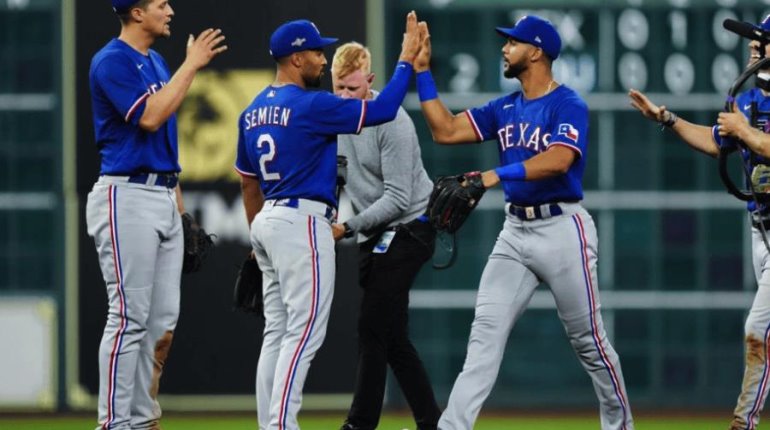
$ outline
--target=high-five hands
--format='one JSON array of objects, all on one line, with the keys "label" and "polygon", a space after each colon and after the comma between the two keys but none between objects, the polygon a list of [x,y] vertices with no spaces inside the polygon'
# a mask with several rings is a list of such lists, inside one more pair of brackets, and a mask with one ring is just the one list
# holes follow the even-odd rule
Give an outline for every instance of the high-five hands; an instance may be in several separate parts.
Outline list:
[{"label": "high-five hands", "polygon": [[426,30],[428,25],[423,22],[418,23],[416,13],[412,11],[406,16],[406,30],[403,36],[401,56],[400,54],[399,60],[414,64],[415,60],[423,45],[422,40],[422,33],[421,28],[425,26]]},{"label": "high-five hands", "polygon": [[418,31],[419,29],[421,43],[419,52],[414,62],[414,68],[417,73],[425,71],[430,68],[431,48],[430,34],[427,23],[423,21],[418,23]]}]

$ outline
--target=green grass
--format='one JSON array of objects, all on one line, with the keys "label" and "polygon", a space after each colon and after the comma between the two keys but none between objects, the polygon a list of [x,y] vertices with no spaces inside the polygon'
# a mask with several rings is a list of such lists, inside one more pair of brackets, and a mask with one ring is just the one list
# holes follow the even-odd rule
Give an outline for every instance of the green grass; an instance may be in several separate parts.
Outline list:
[{"label": "green grass", "polygon": [[[585,415],[569,416],[559,413],[554,417],[548,417],[545,413],[540,417],[529,415],[525,417],[509,416],[499,416],[481,417],[474,430],[595,430],[599,428],[598,417]],[[256,430],[256,417],[233,416],[177,415],[171,414],[163,420],[163,430]],[[684,417],[679,415],[675,417],[651,417],[641,416],[636,419],[636,430],[684,430],[723,429],[728,427],[730,417],[717,418],[711,417]],[[95,418],[89,417],[12,418],[3,418],[0,414],[0,429],[7,430],[89,430],[95,428]],[[337,430],[344,419],[344,415],[307,415],[300,415],[300,425],[303,430]],[[407,415],[385,415],[378,428],[386,430],[416,429],[413,421]]]}]

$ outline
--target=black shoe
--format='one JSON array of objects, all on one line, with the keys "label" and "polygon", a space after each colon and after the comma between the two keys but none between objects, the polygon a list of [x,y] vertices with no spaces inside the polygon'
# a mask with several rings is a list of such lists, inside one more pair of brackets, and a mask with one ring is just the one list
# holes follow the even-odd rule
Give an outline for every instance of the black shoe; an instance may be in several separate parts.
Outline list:
[{"label": "black shoe", "polygon": [[341,430],[359,430],[359,427],[353,425],[347,422],[345,422],[340,429]]}]

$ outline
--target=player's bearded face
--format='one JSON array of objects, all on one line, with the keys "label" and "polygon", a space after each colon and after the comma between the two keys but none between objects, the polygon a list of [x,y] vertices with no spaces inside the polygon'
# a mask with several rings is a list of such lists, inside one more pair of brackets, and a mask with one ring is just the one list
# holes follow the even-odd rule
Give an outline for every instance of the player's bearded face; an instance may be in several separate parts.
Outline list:
[{"label": "player's bearded face", "polygon": [[523,44],[519,43],[512,39],[508,39],[507,43],[502,47],[503,59],[503,73],[504,77],[509,79],[518,77],[526,68],[527,60],[526,56],[524,54],[525,49]]},{"label": "player's bearded face", "polygon": [[504,63],[504,77],[509,78],[509,79],[518,77],[526,68],[526,60],[522,57],[517,63],[511,63],[506,60]]},{"label": "player's bearded face", "polygon": [[314,50],[305,51],[305,62],[302,76],[304,83],[307,88],[319,88],[321,85],[321,79],[324,74],[324,69],[327,63],[326,58],[322,49]]}]

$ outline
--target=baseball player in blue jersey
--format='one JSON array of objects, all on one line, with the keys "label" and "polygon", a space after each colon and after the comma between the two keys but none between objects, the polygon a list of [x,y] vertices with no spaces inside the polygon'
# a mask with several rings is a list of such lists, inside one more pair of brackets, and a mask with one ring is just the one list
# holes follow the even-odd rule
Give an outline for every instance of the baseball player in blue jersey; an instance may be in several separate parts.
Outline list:
[{"label": "baseball player in blue jersey", "polygon": [[[657,122],[673,131],[688,145],[701,152],[717,158],[722,145],[735,145],[736,138],[745,143],[741,153],[747,169],[752,173],[752,177],[767,180],[770,163],[770,91],[770,85],[766,82],[736,96],[734,113],[719,113],[718,125],[710,126],[694,124],[679,117],[664,106],[656,106],[642,92],[632,89],[629,93],[632,105],[646,117]],[[756,429],[770,388],[770,314],[770,253],[762,238],[762,227],[770,232],[770,206],[751,202],[746,205],[752,224],[752,250],[754,274],[758,284],[758,289],[745,323],[745,366],[742,385],[729,429],[734,430]],[[761,58],[770,56],[770,46],[762,48],[759,42],[753,40],[749,45],[750,58],[747,67],[752,65]],[[770,31],[770,14],[757,26],[759,31]],[[750,124],[748,119],[756,117],[755,125]],[[760,70],[767,74],[770,70]],[[760,49],[765,49],[761,56]]]},{"label": "baseball player in blue jersey", "polygon": [[322,48],[338,40],[323,37],[312,22],[305,20],[287,22],[275,30],[270,39],[270,53],[277,63],[276,80],[258,94],[239,118],[239,137],[235,167],[241,176],[244,207],[250,227],[250,237],[257,261],[263,272],[263,290],[265,325],[256,381],[258,422],[260,429],[298,429],[297,414],[301,406],[302,390],[312,359],[324,340],[335,280],[335,251],[331,225],[336,216],[337,134],[359,133],[363,127],[389,122],[395,118],[413,73],[412,63],[420,47],[419,33],[416,16],[413,12],[408,15],[401,55],[391,80],[376,100],[343,99],[324,91],[308,91],[319,86],[327,62]]},{"label": "baseball player in blue jersey", "polygon": [[481,173],[484,186],[489,187],[502,183],[505,195],[506,219],[481,277],[465,363],[456,381],[438,426],[440,430],[471,429],[496,379],[509,333],[540,283],[546,283],[554,296],[559,316],[576,353],[592,380],[600,405],[601,429],[633,430],[633,422],[618,357],[607,338],[599,309],[597,273],[597,232],[591,217],[579,203],[583,196],[581,183],[587,157],[588,111],[586,104],[575,91],[554,81],[550,66],[560,53],[561,39],[551,23],[536,16],[524,16],[511,28],[497,28],[497,32],[507,40],[502,49],[505,77],[520,79],[522,90],[491,101],[484,106],[453,115],[439,99],[426,60],[430,50],[429,37],[424,36],[423,47],[415,62],[419,94],[424,115],[436,141],[442,145],[497,140],[501,167]]},{"label": "baseball player in blue jersey", "polygon": [[172,77],[162,57],[150,48],[156,39],[170,36],[169,24],[174,14],[168,0],[112,0],[112,5],[122,24],[120,36],[112,40],[93,57],[89,73],[96,141],[101,157],[100,177],[88,196],[86,211],[88,232],[94,239],[107,291],[109,310],[99,352],[98,429],[159,429],[160,408],[156,399],[160,375],[170,347],[179,311],[183,242],[181,215],[184,211],[177,176],[181,169],[178,162],[177,133],[175,114],[190,86],[197,71],[227,47],[220,44],[224,39],[219,30],[205,30],[197,39],[189,35],[186,60]]}]

